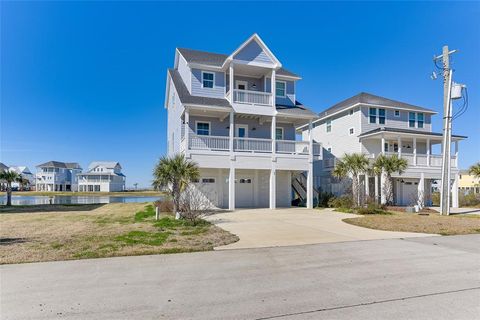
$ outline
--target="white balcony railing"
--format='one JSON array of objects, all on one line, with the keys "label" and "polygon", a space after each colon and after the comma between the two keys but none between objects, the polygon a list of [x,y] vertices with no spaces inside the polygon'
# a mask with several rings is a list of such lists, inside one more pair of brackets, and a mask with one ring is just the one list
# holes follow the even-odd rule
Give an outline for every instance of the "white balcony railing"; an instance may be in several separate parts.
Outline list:
[{"label": "white balcony railing", "polygon": [[[199,150],[222,151],[230,151],[230,141],[228,136],[207,136],[192,134],[189,137],[188,150]],[[272,139],[250,138],[233,137],[233,151],[238,152],[267,153],[272,153]],[[283,154],[298,154],[307,155],[310,153],[309,142],[307,141],[281,140],[276,140],[276,153]],[[320,155],[321,146],[317,143],[313,143],[313,155],[317,156]],[[182,140],[181,149],[182,151],[187,150],[186,141]]]},{"label": "white balcony railing", "polygon": [[234,89],[233,92],[233,102],[238,103],[254,104],[261,105],[272,105],[272,95],[271,93],[255,91],[245,90]]},{"label": "white balcony railing", "polygon": [[[417,153],[416,155],[412,153],[401,153],[401,157],[407,160],[409,166],[432,167],[442,167],[442,155],[435,155],[421,154]],[[451,166],[455,168],[457,167],[457,160],[455,156],[451,156]],[[386,155],[390,156],[399,154],[396,152],[385,152]],[[370,155],[374,158],[379,155]]]}]

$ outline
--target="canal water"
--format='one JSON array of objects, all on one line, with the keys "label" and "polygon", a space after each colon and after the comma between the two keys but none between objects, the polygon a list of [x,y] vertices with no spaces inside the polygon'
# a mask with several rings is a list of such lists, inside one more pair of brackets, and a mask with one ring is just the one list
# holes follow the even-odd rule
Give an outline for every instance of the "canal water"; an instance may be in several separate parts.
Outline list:
[{"label": "canal water", "polygon": [[[132,203],[151,202],[164,199],[162,196],[62,196],[32,196],[12,195],[12,205],[29,205],[50,204],[50,200],[52,204],[95,204],[118,203]],[[0,204],[6,204],[6,195],[0,197]]]}]

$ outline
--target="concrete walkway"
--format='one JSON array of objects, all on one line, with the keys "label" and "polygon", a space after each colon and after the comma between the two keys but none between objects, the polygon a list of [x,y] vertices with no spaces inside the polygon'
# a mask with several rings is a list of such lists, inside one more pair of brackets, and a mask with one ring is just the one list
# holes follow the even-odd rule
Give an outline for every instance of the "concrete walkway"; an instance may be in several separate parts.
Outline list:
[{"label": "concrete walkway", "polygon": [[218,226],[238,236],[240,240],[229,245],[215,248],[216,250],[270,247],[352,241],[400,238],[434,236],[430,234],[384,231],[369,229],[348,224],[341,220],[347,218],[358,217],[358,215],[335,212],[331,209],[313,210],[302,208],[286,208],[277,210],[263,209],[248,209],[222,213],[213,215],[207,218]]},{"label": "concrete walkway", "polygon": [[[465,208],[451,208],[451,214],[480,214],[480,208],[469,208],[463,207]],[[430,207],[430,209],[440,212],[440,207]]]}]

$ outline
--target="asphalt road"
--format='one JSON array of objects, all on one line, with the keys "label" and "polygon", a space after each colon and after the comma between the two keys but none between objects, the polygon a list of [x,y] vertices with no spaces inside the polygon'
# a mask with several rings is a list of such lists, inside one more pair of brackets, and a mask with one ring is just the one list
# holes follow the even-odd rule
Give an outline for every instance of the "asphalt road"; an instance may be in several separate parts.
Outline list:
[{"label": "asphalt road", "polygon": [[274,248],[247,249],[200,253],[132,257],[1,266],[1,319],[389,319],[480,319],[480,235],[463,236],[376,240]]}]

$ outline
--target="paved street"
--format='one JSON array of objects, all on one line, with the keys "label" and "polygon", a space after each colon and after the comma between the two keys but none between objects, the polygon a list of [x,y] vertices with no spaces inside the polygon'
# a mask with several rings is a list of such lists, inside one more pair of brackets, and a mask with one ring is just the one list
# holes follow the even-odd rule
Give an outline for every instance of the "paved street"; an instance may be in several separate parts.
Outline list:
[{"label": "paved street", "polygon": [[480,235],[459,236],[357,241],[286,247],[220,251],[186,254],[147,256],[1,266],[1,319],[390,319],[480,319]]},{"label": "paved street", "polygon": [[240,240],[234,243],[216,248],[218,250],[239,249],[283,246],[337,242],[415,237],[435,236],[431,234],[404,232],[396,232],[377,230],[355,226],[341,221],[346,218],[359,217],[358,215],[336,212],[330,208],[323,209],[289,208],[282,208],[277,210],[263,209],[244,209],[216,214],[206,218],[222,228],[238,236]]}]

